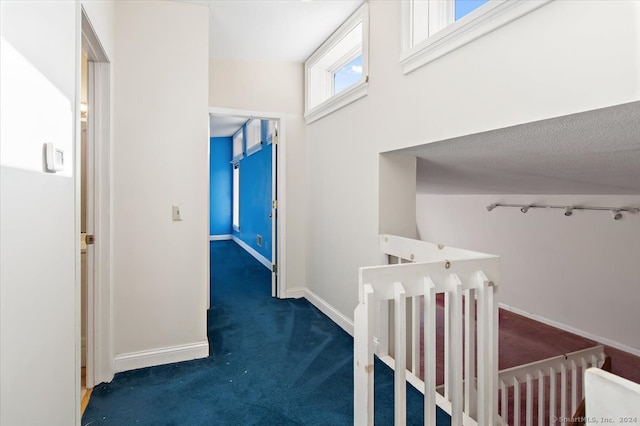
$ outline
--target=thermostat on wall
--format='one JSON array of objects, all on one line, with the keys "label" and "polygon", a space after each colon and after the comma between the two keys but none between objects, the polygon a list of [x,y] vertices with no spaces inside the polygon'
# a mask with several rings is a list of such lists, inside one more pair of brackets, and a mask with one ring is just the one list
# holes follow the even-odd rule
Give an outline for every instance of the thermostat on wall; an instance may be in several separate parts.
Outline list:
[{"label": "thermostat on wall", "polygon": [[46,143],[45,146],[46,170],[50,172],[64,171],[64,150],[60,148],[56,148],[52,143]]}]

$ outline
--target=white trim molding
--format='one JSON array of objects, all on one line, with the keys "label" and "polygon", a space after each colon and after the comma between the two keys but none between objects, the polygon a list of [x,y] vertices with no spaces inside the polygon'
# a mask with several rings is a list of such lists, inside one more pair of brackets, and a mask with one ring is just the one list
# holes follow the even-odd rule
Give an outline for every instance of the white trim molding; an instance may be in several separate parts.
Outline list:
[{"label": "white trim molding", "polygon": [[350,104],[367,95],[368,91],[368,82],[366,81],[358,84],[342,92],[338,95],[330,98],[320,104],[312,109],[304,115],[307,124],[310,124],[319,119]]},{"label": "white trim molding", "polygon": [[289,289],[286,294],[286,298],[291,298],[296,299],[305,297],[306,293],[306,289],[299,287],[295,287],[297,288]]},{"label": "white trim molding", "polygon": [[543,317],[531,313],[499,302],[499,307],[505,310],[539,322],[580,336],[597,342],[598,343],[609,346],[634,355],[636,356],[640,356],[640,349],[632,347],[592,333]]},{"label": "white trim molding", "polygon": [[209,355],[209,344],[206,340],[200,342],[189,344],[136,352],[117,355],[114,361],[115,371],[120,372],[142,368],[178,362],[187,361],[195,359],[204,358]]},{"label": "white trim molding", "polygon": [[217,235],[210,235],[209,238],[210,241],[215,241],[232,240],[233,238],[231,234],[221,234]]},{"label": "white trim molding", "polygon": [[239,109],[222,107],[210,106],[209,113],[214,115],[241,116],[278,121],[278,131],[277,142],[273,149],[277,154],[278,161],[274,171],[277,176],[275,180],[278,207],[277,209],[278,213],[275,219],[277,232],[272,235],[273,244],[274,248],[273,253],[273,257],[278,265],[278,272],[275,279],[277,288],[276,297],[281,298],[286,297],[287,291],[287,223],[287,169],[286,165],[287,153],[288,128],[287,121],[293,117],[298,117],[286,113]]},{"label": "white trim molding", "polygon": [[272,268],[272,262],[251,247],[246,243],[234,235],[231,239],[235,242],[268,269],[271,270]]},{"label": "white trim molding", "polygon": [[354,325],[353,321],[340,312],[319,296],[310,290],[306,289],[305,292],[305,298],[313,305],[328,317],[350,335],[353,336],[354,332]]},{"label": "white trim molding", "polygon": [[[402,33],[402,50],[400,61],[405,75],[467,44],[520,18],[549,3],[554,0],[491,0],[457,21],[451,23],[425,40],[414,43],[414,36],[417,25],[428,25],[428,22],[414,22],[413,5],[416,0],[402,1],[401,19]],[[435,2],[430,4],[436,5],[442,2]]]},{"label": "white trim molding", "polygon": [[[304,116],[307,125],[367,95],[368,84],[369,44],[369,5],[365,2],[328,38],[317,49],[305,62],[305,111]],[[346,89],[336,94],[334,84],[335,72],[360,55],[362,56],[362,64],[361,79]]]}]

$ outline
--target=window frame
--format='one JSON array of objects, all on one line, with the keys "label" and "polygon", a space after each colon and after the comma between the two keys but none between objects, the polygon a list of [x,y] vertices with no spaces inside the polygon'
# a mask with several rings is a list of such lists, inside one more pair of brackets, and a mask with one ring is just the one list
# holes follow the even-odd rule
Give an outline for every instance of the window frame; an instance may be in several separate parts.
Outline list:
[{"label": "window frame", "polygon": [[[244,158],[245,143],[244,140],[244,125],[237,131],[232,136],[232,162],[235,163],[239,161]],[[237,141],[240,140],[240,152],[237,151]]]},{"label": "window frame", "polygon": [[[304,115],[307,125],[367,95],[368,83],[369,19],[369,3],[364,3],[326,40],[318,48],[305,62],[305,111]],[[362,80],[346,88],[337,94],[333,94],[334,88],[334,73],[339,64],[346,64],[350,61],[343,62],[348,55],[346,54],[340,55],[341,58],[322,67],[321,63],[322,59],[332,52],[339,42],[362,23],[362,34],[361,47],[359,51],[362,55]],[[351,57],[351,61],[359,56],[357,53]],[[320,101],[314,102],[317,97]]]},{"label": "window frame", "polygon": [[232,162],[232,227],[235,232],[240,232],[240,160]]},{"label": "window frame", "polygon": [[258,151],[262,150],[261,125],[261,120],[257,119],[251,119],[246,122],[245,128],[245,151],[247,157]]},{"label": "window frame", "polygon": [[[404,0],[401,6],[401,19],[402,41],[400,63],[405,75],[507,24],[555,0],[491,0],[456,21],[454,15],[454,0],[442,0],[428,1],[428,17],[427,22],[415,22],[413,11],[415,2],[425,0]],[[424,25],[428,26],[426,39],[414,44],[414,36],[417,25],[421,25],[424,34]]]}]

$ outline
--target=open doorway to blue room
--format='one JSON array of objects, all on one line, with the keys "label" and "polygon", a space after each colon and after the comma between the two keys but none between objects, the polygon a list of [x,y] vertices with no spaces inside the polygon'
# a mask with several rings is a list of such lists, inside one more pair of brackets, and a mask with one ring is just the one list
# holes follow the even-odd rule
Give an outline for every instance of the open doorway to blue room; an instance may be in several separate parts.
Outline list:
[{"label": "open doorway to blue room", "polygon": [[[246,251],[272,273],[272,285],[271,294],[274,298],[278,295],[277,252],[278,229],[277,224],[277,147],[279,120],[239,115],[210,114],[209,162],[210,166],[210,232],[209,237],[210,241],[232,241]],[[210,286],[209,297],[210,301],[212,291]]]}]

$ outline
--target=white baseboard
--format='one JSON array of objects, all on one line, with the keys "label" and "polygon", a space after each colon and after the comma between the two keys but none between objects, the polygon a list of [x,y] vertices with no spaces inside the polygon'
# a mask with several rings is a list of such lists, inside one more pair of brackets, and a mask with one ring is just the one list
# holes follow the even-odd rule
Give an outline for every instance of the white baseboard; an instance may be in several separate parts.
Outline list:
[{"label": "white baseboard", "polygon": [[267,268],[270,270],[272,269],[272,265],[271,261],[266,258],[251,247],[246,243],[240,239],[235,236],[232,236],[232,239],[246,251]]},{"label": "white baseboard", "polygon": [[305,288],[297,287],[298,288],[288,289],[286,292],[286,298],[294,298],[296,299],[305,297],[306,293],[306,289]]},{"label": "white baseboard", "polygon": [[196,343],[156,349],[117,355],[114,360],[115,372],[119,372],[153,366],[191,360],[209,356],[209,347],[208,340]]},{"label": "white baseboard", "polygon": [[503,309],[556,328],[566,331],[597,342],[603,345],[609,346],[634,355],[636,356],[640,356],[640,350],[598,335],[561,323],[555,321],[544,317],[539,316],[517,308],[501,303],[499,303],[499,307]]},{"label": "white baseboard", "polygon": [[223,235],[210,235],[209,240],[212,241],[232,240],[232,235],[230,234],[225,234]]},{"label": "white baseboard", "polygon": [[341,313],[328,303],[313,292],[307,289],[305,292],[305,298],[344,330],[350,335],[353,336],[354,332],[354,326],[353,321]]}]

